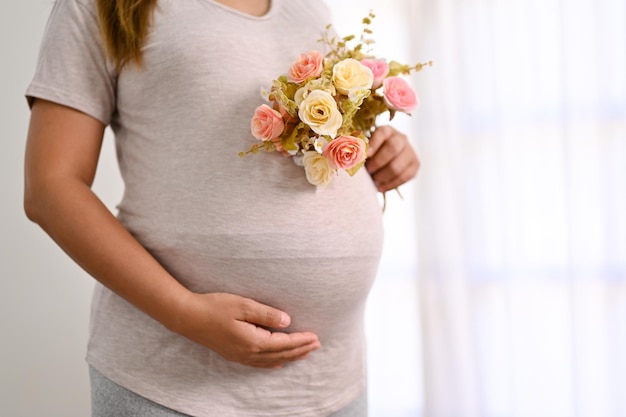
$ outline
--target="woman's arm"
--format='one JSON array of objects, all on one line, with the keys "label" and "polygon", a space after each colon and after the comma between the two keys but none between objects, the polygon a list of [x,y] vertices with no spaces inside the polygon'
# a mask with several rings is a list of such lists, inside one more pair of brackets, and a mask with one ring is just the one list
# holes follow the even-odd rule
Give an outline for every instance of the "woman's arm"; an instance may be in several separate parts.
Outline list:
[{"label": "woman's arm", "polygon": [[287,314],[249,299],[229,294],[196,294],[185,288],[160,265],[117,220],[91,190],[105,127],[101,122],[79,111],[38,98],[33,104],[26,149],[24,206],[28,218],[40,225],[68,255],[97,280],[169,329],[217,352],[229,360],[257,367],[279,367],[285,362],[302,358],[320,346],[317,336],[311,333],[292,333],[270,332],[258,326],[281,328],[289,324],[290,319]]}]

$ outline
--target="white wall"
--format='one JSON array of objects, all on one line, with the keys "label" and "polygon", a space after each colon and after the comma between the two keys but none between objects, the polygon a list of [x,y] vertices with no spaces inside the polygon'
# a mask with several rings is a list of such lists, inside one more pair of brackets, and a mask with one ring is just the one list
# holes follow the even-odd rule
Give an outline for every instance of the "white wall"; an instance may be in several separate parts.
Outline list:
[{"label": "white wall", "polygon": [[[49,0],[1,0],[0,5],[0,55],[2,59],[0,67],[0,108],[2,135],[0,155],[0,188],[2,195],[0,212],[0,415],[20,417],[64,417],[89,415],[89,390],[87,370],[84,360],[92,282],[40,229],[25,218],[22,208],[23,156],[29,113],[24,96],[24,91],[33,74],[42,33],[53,2]],[[118,199],[120,189],[113,156],[113,148],[110,138],[106,143],[95,189],[110,205]]]},{"label": "white wall", "polygon": [[[61,417],[89,415],[89,384],[84,359],[92,281],[40,229],[25,218],[22,208],[23,156],[29,113],[23,93],[34,72],[39,44],[53,0],[1,0],[0,5],[0,87],[0,108],[3,136],[0,145],[0,189],[3,195],[0,213],[0,414],[15,417]],[[396,246],[387,246],[380,280],[392,286],[377,285],[372,295],[369,314],[370,351],[375,357],[370,364],[372,393],[371,400],[379,415],[402,415],[392,411],[395,407],[405,410],[416,406],[418,399],[417,331],[409,332],[401,347],[387,345],[407,323],[415,323],[417,318],[414,284],[405,279],[413,273],[406,261],[412,257],[414,244],[411,236],[406,236],[406,223],[402,221],[414,207],[392,195],[387,215],[387,242],[396,242]],[[397,16],[392,13],[394,1],[385,2],[385,14],[380,1],[337,0],[332,2],[337,26],[350,25],[344,32],[360,28],[359,21],[372,6],[380,14],[381,27],[385,19],[384,32],[393,31]],[[107,136],[94,188],[110,208],[121,196],[121,186],[115,162],[112,140]],[[389,52],[392,58],[405,59],[396,55],[397,49]],[[404,304],[398,303],[398,295],[407,300]],[[411,187],[403,189],[405,194],[411,195]]]}]

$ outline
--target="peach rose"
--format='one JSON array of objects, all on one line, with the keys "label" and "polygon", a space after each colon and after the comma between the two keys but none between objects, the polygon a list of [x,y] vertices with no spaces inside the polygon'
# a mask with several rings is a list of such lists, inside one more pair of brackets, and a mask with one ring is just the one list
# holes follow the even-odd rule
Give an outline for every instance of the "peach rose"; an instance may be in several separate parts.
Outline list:
[{"label": "peach rose", "polygon": [[282,133],[284,129],[284,123],[281,114],[264,103],[256,108],[255,113],[251,121],[251,132],[256,139],[263,141],[273,140],[279,137]]},{"label": "peach rose", "polygon": [[323,71],[324,67],[324,57],[317,51],[314,50],[304,54],[301,54],[288,71],[288,77],[290,81],[299,84],[307,80],[307,79],[319,77]]},{"label": "peach rose", "polygon": [[301,161],[305,169],[305,174],[308,181],[310,183],[317,186],[325,186],[330,182],[335,171],[330,167],[326,158],[315,151],[308,151],[304,153]]},{"label": "peach rose", "polygon": [[389,109],[409,113],[418,107],[419,101],[415,92],[406,80],[400,77],[394,76],[385,79],[383,83],[384,89],[384,101]]},{"label": "peach rose", "polygon": [[366,157],[366,146],[364,140],[352,136],[342,135],[326,144],[323,149],[323,156],[329,161],[329,165],[333,168],[347,170],[364,161]]},{"label": "peach rose", "polygon": [[373,74],[371,69],[361,63],[357,60],[350,58],[346,58],[333,66],[332,80],[338,92],[347,96],[352,89],[363,90],[368,90],[372,88],[373,78]]},{"label": "peach rose", "polygon": [[327,135],[333,137],[337,135],[337,130],[341,127],[343,120],[341,113],[338,108],[335,100],[331,94],[322,90],[313,90],[303,100],[300,105],[298,113],[300,120],[309,126],[313,131],[319,135]]},{"label": "peach rose", "polygon": [[385,60],[381,59],[362,59],[360,62],[371,70],[373,74],[373,80],[372,89],[376,89],[382,85],[385,78],[389,72],[389,66]]}]

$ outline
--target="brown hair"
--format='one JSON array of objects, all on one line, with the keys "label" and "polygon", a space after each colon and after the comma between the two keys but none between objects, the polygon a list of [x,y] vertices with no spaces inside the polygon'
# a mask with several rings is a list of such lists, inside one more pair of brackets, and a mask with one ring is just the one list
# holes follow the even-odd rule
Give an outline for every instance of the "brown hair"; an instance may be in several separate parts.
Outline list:
[{"label": "brown hair", "polygon": [[141,66],[142,62],[141,48],[145,43],[151,21],[151,17],[157,0],[97,0],[98,14],[101,31],[104,39],[107,55],[114,63],[118,73],[123,66],[131,62]]}]

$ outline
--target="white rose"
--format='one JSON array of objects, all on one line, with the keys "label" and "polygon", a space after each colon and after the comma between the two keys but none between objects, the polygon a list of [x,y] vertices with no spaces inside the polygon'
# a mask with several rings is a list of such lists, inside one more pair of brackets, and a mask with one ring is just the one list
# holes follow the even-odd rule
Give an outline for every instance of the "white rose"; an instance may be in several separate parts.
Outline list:
[{"label": "white rose", "polygon": [[332,80],[338,92],[345,95],[349,94],[351,89],[363,90],[372,88],[374,79],[372,70],[366,66],[362,64],[357,60],[351,58],[347,58],[334,65],[333,69]]},{"label": "white rose", "polygon": [[321,90],[312,91],[304,98],[299,107],[298,115],[301,121],[308,125],[314,132],[320,135],[327,135],[334,138],[337,134],[338,129],[341,127],[343,120],[342,116],[332,95],[325,91]]},{"label": "white rose", "polygon": [[330,182],[335,171],[329,165],[325,157],[315,151],[306,151],[301,159],[305,169],[305,174],[308,182],[316,186],[325,186]]}]

